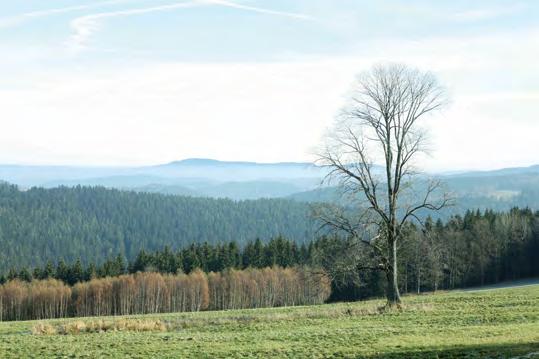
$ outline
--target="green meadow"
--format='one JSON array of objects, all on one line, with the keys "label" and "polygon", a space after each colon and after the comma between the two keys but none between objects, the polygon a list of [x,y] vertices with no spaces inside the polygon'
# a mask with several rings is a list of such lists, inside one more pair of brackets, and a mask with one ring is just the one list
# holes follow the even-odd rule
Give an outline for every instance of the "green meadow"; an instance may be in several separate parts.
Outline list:
[{"label": "green meadow", "polygon": [[517,357],[528,358],[539,357],[539,286],[524,287],[471,292],[457,291],[404,297],[404,307],[398,310],[384,310],[382,300],[322,305],[318,306],[189,313],[176,313],[146,316],[94,318],[70,318],[58,320],[14,322],[0,322],[0,358],[121,358],[125,357],[140,358],[303,358],[508,358]]}]

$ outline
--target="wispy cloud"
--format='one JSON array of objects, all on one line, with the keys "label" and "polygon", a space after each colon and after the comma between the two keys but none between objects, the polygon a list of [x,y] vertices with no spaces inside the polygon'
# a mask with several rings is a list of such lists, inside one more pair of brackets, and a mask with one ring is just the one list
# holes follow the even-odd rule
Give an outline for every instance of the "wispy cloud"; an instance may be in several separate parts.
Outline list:
[{"label": "wispy cloud", "polygon": [[206,2],[200,1],[191,1],[187,2],[184,2],[158,6],[123,10],[117,11],[97,13],[74,18],[70,23],[73,33],[70,38],[69,45],[73,50],[80,50],[87,47],[89,38],[100,29],[100,25],[103,20],[111,18],[137,15],[154,12],[164,11],[183,8],[188,8],[202,5]]},{"label": "wispy cloud", "polygon": [[312,16],[306,14],[277,11],[269,9],[250,6],[240,4],[228,1],[222,0],[206,0],[207,3],[212,4],[218,5],[255,12],[272,15],[287,17],[302,20],[315,20]]},{"label": "wispy cloud", "polygon": [[305,14],[279,11],[264,8],[249,6],[225,0],[196,0],[150,7],[130,9],[92,14],[87,15],[75,18],[70,23],[73,33],[70,38],[69,45],[71,49],[77,51],[88,47],[88,41],[92,35],[99,31],[101,22],[107,19],[119,17],[124,17],[144,14],[148,13],[165,11],[202,6],[220,6],[276,16],[280,16],[300,20],[314,20],[311,16]]},{"label": "wispy cloud", "polygon": [[[76,51],[84,49],[88,46],[88,41],[92,35],[99,31],[101,26],[101,22],[109,18],[124,17],[138,15],[155,12],[167,11],[185,8],[190,8],[200,6],[219,6],[231,8],[263,14],[285,17],[300,20],[315,20],[310,16],[305,14],[281,11],[245,5],[235,2],[224,0],[193,0],[140,8],[131,8],[113,11],[105,11],[86,15],[74,18],[70,21],[70,25],[72,32],[68,42],[69,48]],[[27,12],[17,15],[6,17],[0,17],[0,28],[5,28],[19,25],[27,21],[38,19],[61,14],[94,9],[102,7],[124,4],[132,4],[138,0],[107,0],[81,5]]]},{"label": "wispy cloud", "polygon": [[35,11],[24,13],[17,15],[6,17],[0,18],[0,28],[10,27],[20,25],[20,24],[31,20],[60,14],[92,9],[107,6],[133,2],[133,0],[107,0],[109,1],[94,2],[90,4],[73,6],[58,8]]}]

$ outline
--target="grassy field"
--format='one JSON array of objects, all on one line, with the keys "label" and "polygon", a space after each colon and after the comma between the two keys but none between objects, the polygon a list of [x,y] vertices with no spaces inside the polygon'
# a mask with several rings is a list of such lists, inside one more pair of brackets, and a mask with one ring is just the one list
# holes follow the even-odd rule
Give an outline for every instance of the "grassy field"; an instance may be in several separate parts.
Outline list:
[{"label": "grassy field", "polygon": [[[291,358],[374,358],[411,357],[442,358],[519,357],[526,358],[539,357],[539,286],[473,292],[454,292],[405,297],[405,306],[401,311],[379,312],[380,301],[335,304],[316,306],[218,312],[186,313],[99,319],[93,318],[0,323],[0,358],[84,357],[88,358],[103,357],[246,358],[286,357]],[[63,326],[93,325],[97,323],[110,327],[122,322],[123,330],[108,330],[104,332],[81,332],[77,334],[61,334]],[[32,330],[41,325],[53,328],[56,334],[34,334]],[[128,323],[146,323],[152,321],[159,324],[155,329],[139,328]]]}]

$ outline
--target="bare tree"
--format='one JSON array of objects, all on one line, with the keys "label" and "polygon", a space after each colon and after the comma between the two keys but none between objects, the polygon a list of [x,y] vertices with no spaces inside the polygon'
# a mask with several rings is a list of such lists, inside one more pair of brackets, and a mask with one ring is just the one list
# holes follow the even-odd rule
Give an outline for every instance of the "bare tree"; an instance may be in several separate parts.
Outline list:
[{"label": "bare tree", "polygon": [[350,203],[346,207],[330,205],[317,208],[315,214],[321,223],[321,228],[328,228],[356,239],[359,245],[367,246],[375,252],[379,261],[374,267],[385,271],[388,283],[386,292],[389,305],[397,305],[401,302],[398,284],[397,256],[399,240],[408,221],[420,219],[419,213],[426,210],[438,211],[449,203],[449,196],[440,193],[441,183],[430,179],[420,186],[415,179],[419,173],[414,166],[414,161],[421,153],[426,151],[426,135],[421,126],[421,120],[445,105],[445,92],[433,75],[403,65],[393,64],[378,66],[358,76],[349,103],[338,118],[332,131],[319,155],[319,163],[327,167],[329,172],[326,178],[328,182],[337,182],[344,198],[350,199]]}]

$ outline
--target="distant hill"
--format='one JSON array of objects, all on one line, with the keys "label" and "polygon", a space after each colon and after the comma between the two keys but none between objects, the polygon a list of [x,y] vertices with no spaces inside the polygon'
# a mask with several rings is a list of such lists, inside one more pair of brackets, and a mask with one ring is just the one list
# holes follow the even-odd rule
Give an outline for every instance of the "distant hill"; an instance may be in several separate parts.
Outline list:
[{"label": "distant hill", "polygon": [[[98,186],[143,192],[218,198],[228,198],[236,200],[266,198],[287,198],[306,202],[330,200],[336,196],[333,189],[319,185],[326,172],[325,168],[309,163],[297,162],[263,163],[192,158],[160,165],[136,167],[89,167],[0,165],[0,179],[18,185],[22,188],[38,187],[51,188],[62,186]],[[459,205],[452,210],[459,212],[468,208],[482,208],[505,209],[514,206],[528,206],[539,210],[539,195],[535,193],[539,187],[539,165],[529,167],[510,168],[488,171],[475,171],[433,174],[443,180],[447,185],[448,189],[456,194]]]},{"label": "distant hill", "polygon": [[539,174],[539,165],[531,165],[533,166],[524,167],[504,168],[500,169],[484,171],[468,171],[452,174],[448,174],[447,177],[482,177],[505,176],[511,175],[532,174]]},{"label": "distant hill", "polygon": [[222,198],[247,199],[285,197],[294,193],[317,188],[324,173],[323,168],[307,163],[286,162],[282,163],[229,162],[209,159],[188,159],[155,166],[133,167],[88,167],[0,165],[0,179],[18,185],[23,188],[37,187],[52,188],[60,186],[103,186],[108,188],[125,189],[138,191]]},{"label": "distant hill", "polygon": [[[533,168],[528,172],[523,169],[518,170],[497,171],[491,175],[487,173],[475,173],[446,176],[438,176],[443,182],[448,192],[452,193],[456,201],[454,206],[434,215],[444,217],[454,214],[461,214],[470,209],[491,209],[499,211],[505,211],[514,207],[529,207],[535,210],[539,210],[539,172],[535,173]],[[287,198],[303,202],[319,202],[338,201],[340,197],[337,188],[326,187],[293,194]]]},{"label": "distant hill", "polygon": [[[142,248],[159,249],[165,245],[180,247],[195,242],[215,242],[235,240],[239,243],[259,237],[265,240],[280,234],[298,242],[308,241],[315,236],[312,221],[309,216],[311,202],[338,201],[336,188],[319,186],[325,169],[310,164],[300,163],[264,164],[193,159],[156,166],[133,168],[103,168],[24,166],[0,166],[0,179],[17,183],[18,187],[0,183],[0,244],[3,249],[0,254],[0,269],[19,264],[41,264],[48,258],[103,258],[119,252],[131,256]],[[457,205],[434,216],[445,217],[471,209],[490,209],[501,211],[517,206],[539,210],[539,165],[526,168],[505,169],[494,171],[438,175],[455,195]]]},{"label": "distant hill", "polygon": [[320,178],[323,174],[323,168],[310,163],[298,163],[294,162],[272,163],[241,162],[233,161],[220,161],[208,159],[187,159],[162,165],[140,168],[141,172],[169,178],[203,178],[215,181],[224,182],[267,180],[275,181],[302,178]]}]

